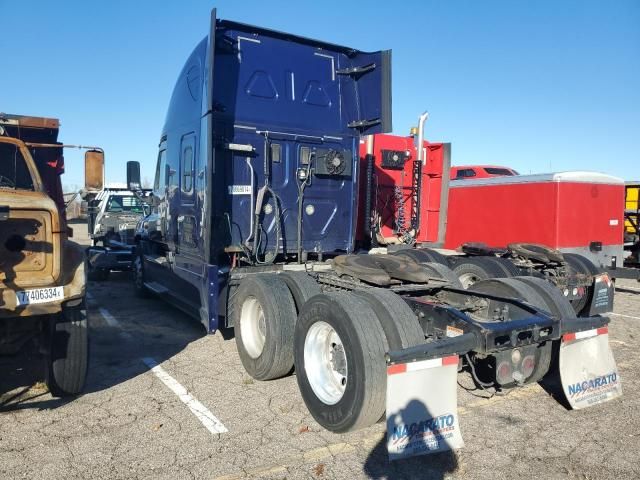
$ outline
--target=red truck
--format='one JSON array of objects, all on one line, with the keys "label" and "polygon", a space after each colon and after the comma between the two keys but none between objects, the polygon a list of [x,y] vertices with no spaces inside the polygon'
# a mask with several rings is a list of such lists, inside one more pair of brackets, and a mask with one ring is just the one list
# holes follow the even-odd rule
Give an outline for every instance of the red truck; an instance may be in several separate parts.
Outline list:
[{"label": "red truck", "polygon": [[[588,314],[594,302],[594,283],[607,268],[616,267],[623,257],[623,212],[620,207],[624,194],[624,181],[615,177],[595,172],[569,172],[538,175],[506,175],[490,178],[451,180],[451,144],[431,142],[415,136],[374,135],[360,141],[361,173],[361,239],[371,238],[374,245],[384,246],[401,254],[429,261],[435,261],[451,266],[465,288],[482,279],[523,275],[537,275],[552,281],[571,301],[577,313]],[[422,116],[419,131],[423,132],[426,116]],[[415,147],[423,144],[422,152]]]}]

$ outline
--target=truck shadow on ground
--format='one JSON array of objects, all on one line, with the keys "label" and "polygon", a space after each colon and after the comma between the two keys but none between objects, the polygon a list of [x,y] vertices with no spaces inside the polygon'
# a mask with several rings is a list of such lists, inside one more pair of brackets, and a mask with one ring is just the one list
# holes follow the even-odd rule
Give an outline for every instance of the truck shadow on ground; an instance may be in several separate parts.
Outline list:
[{"label": "truck shadow on ground", "polygon": [[[454,472],[458,469],[458,461],[455,451],[446,451],[390,461],[387,450],[387,439],[386,434],[376,445],[369,454],[363,467],[363,471],[368,478],[375,479],[412,479],[439,480],[444,478],[446,474]],[[390,422],[394,425],[411,427],[419,418],[423,421],[434,418],[425,405],[417,400],[412,400],[407,407],[398,414],[391,417]],[[416,431],[410,438],[414,442],[423,433]],[[426,430],[427,435],[432,432]],[[406,415],[410,411],[410,416]]]},{"label": "truck shadow on ground", "polygon": [[[86,387],[82,396],[108,389],[126,382],[150,370],[142,359],[151,358],[159,364],[170,359],[186,348],[188,344],[205,336],[205,332],[199,323],[157,299],[138,299],[134,296],[129,273],[113,273],[107,282],[91,282],[88,289],[93,298],[88,302],[90,333],[90,361]],[[13,357],[0,357],[0,412],[28,409],[54,409],[73,401],[80,397],[54,398],[50,396],[44,383],[44,360],[33,345]],[[110,325],[104,318],[105,310],[117,320],[119,326]]]}]

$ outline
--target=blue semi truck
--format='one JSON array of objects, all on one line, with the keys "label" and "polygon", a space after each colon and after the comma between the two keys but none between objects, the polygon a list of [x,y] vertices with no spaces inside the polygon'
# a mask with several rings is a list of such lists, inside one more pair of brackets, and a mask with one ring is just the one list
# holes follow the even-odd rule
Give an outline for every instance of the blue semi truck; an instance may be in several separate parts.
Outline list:
[{"label": "blue semi truck", "polygon": [[[217,18],[213,10],[209,35],[196,46],[178,77],[160,138],[151,213],[141,221],[136,237],[134,273],[136,291],[141,295],[157,294],[195,318],[211,333],[221,328],[234,328],[239,355],[247,373],[259,380],[275,379],[295,372],[302,397],[316,421],[330,431],[343,432],[378,423],[386,410],[391,458],[462,446],[456,411],[456,377],[459,370],[468,370],[480,388],[511,389],[559,373],[568,402],[576,409],[620,396],[619,378],[608,342],[606,316],[577,317],[567,300],[547,282],[531,277],[485,280],[466,291],[447,267],[402,255],[377,254],[356,241],[357,211],[368,207],[358,204],[358,145],[370,135],[391,130],[391,51],[372,53]],[[605,276],[598,292],[604,298],[612,293],[611,284]],[[588,387],[605,375],[614,380],[591,392]],[[421,426],[421,435],[406,435],[413,424]],[[576,385],[588,386],[576,398]]]}]

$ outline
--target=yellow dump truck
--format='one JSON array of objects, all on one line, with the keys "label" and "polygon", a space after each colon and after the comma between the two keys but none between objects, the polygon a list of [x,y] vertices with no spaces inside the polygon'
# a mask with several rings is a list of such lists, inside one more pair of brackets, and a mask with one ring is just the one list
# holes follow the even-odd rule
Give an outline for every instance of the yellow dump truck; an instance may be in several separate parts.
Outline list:
[{"label": "yellow dump truck", "polygon": [[[67,225],[60,176],[64,170],[62,150],[64,146],[57,141],[59,123],[58,119],[0,114],[0,355],[15,354],[28,344],[46,356],[45,378],[50,391],[55,397],[81,393],[85,383],[88,361],[88,330],[85,300],[86,277],[84,248],[72,240],[72,230]],[[90,188],[101,187],[104,168],[103,151],[93,149],[85,154],[86,177]]]}]

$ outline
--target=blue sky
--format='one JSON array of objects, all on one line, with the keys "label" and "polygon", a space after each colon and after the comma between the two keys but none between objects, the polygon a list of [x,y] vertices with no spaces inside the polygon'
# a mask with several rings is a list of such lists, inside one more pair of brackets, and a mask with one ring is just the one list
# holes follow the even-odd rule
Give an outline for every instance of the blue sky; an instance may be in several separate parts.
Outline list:
[{"label": "blue sky", "polygon": [[[144,177],[152,178],[160,133],[175,78],[195,44],[207,34],[210,8],[216,5],[219,17],[270,27],[366,50],[393,49],[393,132],[405,135],[422,110],[429,109],[428,139],[452,142],[453,164],[490,163],[509,165],[524,173],[584,169],[602,171],[629,179],[640,179],[640,0],[596,1],[397,1],[393,2],[299,1],[212,1],[166,2],[148,0],[72,1],[0,0],[0,52],[0,112],[60,117],[62,141],[103,146],[107,156],[107,181],[124,181],[126,160],[140,160]],[[65,183],[80,185],[83,180],[81,153],[67,151]]]}]

